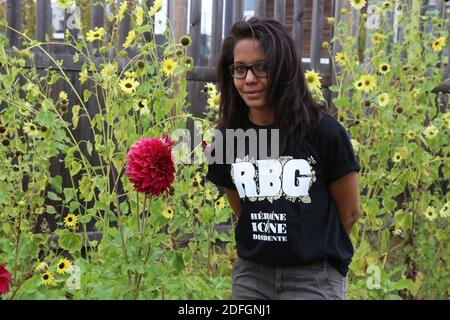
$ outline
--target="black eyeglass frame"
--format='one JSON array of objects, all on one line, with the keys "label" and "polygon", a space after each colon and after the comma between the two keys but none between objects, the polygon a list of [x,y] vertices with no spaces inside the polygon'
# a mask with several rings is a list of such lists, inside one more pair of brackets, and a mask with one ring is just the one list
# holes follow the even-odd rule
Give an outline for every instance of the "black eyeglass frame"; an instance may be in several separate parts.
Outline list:
[{"label": "black eyeglass frame", "polygon": [[[229,70],[233,78],[238,79],[245,79],[247,75],[249,69],[251,69],[251,70],[255,76],[255,77],[260,78],[266,78],[267,76],[267,74],[260,76],[254,71],[253,66],[258,65],[264,64],[266,62],[262,61],[258,61],[252,64],[247,64],[249,65],[242,63],[234,63],[228,66],[228,70]],[[236,77],[233,72],[235,65],[238,65],[246,68],[245,75],[241,77]]]}]

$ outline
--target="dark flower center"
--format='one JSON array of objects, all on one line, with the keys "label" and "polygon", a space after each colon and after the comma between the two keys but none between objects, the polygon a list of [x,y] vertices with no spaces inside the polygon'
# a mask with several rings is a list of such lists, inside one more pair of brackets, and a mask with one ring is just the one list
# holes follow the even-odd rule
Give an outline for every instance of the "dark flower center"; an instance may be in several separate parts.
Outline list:
[{"label": "dark flower center", "polygon": [[132,85],[129,83],[128,83],[124,86],[127,88],[132,88]]},{"label": "dark flower center", "polygon": [[65,263],[60,263],[58,267],[60,268],[58,269],[64,269],[65,267]]},{"label": "dark flower center", "polygon": [[46,280],[50,279],[49,278],[49,277],[46,273],[44,276],[43,274],[43,279]]}]

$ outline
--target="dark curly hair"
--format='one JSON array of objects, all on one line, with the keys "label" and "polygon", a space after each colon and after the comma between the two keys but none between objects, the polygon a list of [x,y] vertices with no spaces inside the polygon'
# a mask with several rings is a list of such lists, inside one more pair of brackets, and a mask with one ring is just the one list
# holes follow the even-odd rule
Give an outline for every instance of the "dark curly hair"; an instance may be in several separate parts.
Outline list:
[{"label": "dark curly hair", "polygon": [[287,29],[277,20],[253,17],[246,21],[239,21],[233,24],[230,32],[223,41],[217,72],[217,81],[220,87],[221,96],[220,103],[220,116],[217,126],[218,130],[241,128],[246,118],[242,116],[248,114],[248,108],[236,89],[232,77],[227,67],[234,62],[234,49],[237,42],[243,39],[250,38],[259,40],[265,54],[268,73],[268,89],[265,94],[268,105],[274,108],[275,124],[280,130],[281,143],[279,148],[282,153],[292,150],[301,143],[307,134],[313,130],[327,108],[323,105],[316,102],[307,88],[304,69],[301,59],[297,54],[295,44]]}]

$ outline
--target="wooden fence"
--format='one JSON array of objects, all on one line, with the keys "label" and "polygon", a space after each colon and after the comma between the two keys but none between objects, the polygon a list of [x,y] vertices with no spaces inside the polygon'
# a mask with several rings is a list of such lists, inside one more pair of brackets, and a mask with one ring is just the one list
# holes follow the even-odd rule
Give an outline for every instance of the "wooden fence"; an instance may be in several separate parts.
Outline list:
[{"label": "wooden fence", "polygon": [[[213,0],[211,16],[211,36],[210,53],[206,60],[201,53],[201,12],[202,0],[190,0],[190,7],[186,0],[168,0],[167,16],[172,28],[174,40],[185,34],[191,35],[192,43],[188,53],[194,60],[194,69],[188,75],[188,101],[191,106],[191,112],[196,116],[201,116],[206,104],[206,96],[200,93],[206,82],[216,82],[216,65],[219,55],[224,32],[226,34],[234,22],[244,18],[244,0]],[[338,21],[349,18],[341,16],[341,8],[345,7],[350,10],[349,0],[255,0],[255,15],[261,17],[272,17],[288,26],[298,49],[299,56],[304,58],[305,69],[313,69],[320,72],[326,99],[331,103],[332,95],[328,89],[334,82],[334,75],[330,58],[321,48],[323,41],[330,41],[334,31],[332,27],[326,24],[326,16],[332,16]],[[63,61],[62,67],[78,92],[82,93],[86,85],[81,85],[78,76],[84,61],[73,62],[73,53],[68,47],[60,46],[48,47],[54,58]],[[51,21],[52,17],[50,0],[36,0],[35,38],[40,41],[52,36]],[[105,0],[93,0],[89,12],[81,12],[81,14],[90,14],[90,28],[106,26]],[[7,0],[6,14],[8,23],[14,29],[21,30],[22,0]],[[121,48],[132,25],[128,15],[121,21],[117,46]],[[43,73],[48,67],[53,68],[49,58],[39,52],[35,52],[35,66]],[[92,140],[87,122],[81,122],[73,135],[79,140]],[[69,183],[68,173],[63,164],[55,159],[52,163],[52,172],[63,176],[63,181]],[[439,98],[444,105],[443,109],[447,108],[450,85],[444,83],[434,90],[441,94]],[[6,31],[11,46],[21,47],[21,39],[14,31]],[[61,90],[71,93],[67,84],[61,81],[56,84],[53,99],[57,99],[57,93]],[[65,11],[64,28],[76,37],[79,30],[67,27],[71,12]],[[435,3],[437,9],[448,18],[444,3],[440,0],[429,0],[429,4]],[[87,104],[88,111],[93,115],[98,111],[95,99],[90,99]],[[359,21],[355,18],[352,29],[354,37],[358,37]],[[393,28],[396,16],[390,15],[386,28]],[[332,52],[338,52],[341,45],[337,42],[331,46]],[[445,80],[450,76],[450,62],[445,73]],[[154,0],[143,0],[148,7],[153,5]],[[139,48],[129,51],[129,56],[136,54]],[[72,92],[69,97],[69,101],[77,101]],[[146,33],[145,37],[150,40],[155,34]],[[406,4],[410,6],[413,0],[402,0]],[[402,38],[402,31],[398,30],[398,39]],[[450,38],[447,49],[450,53]],[[158,41],[162,41],[162,37],[156,36]],[[117,0],[116,5],[121,2],[126,0]],[[309,50],[304,50],[307,42]],[[368,0],[367,6],[374,0]],[[72,115],[66,114],[68,120]],[[420,28],[426,28],[423,23]]]},{"label": "wooden fence", "polygon": [[[334,76],[327,52],[321,49],[322,41],[328,41],[332,38],[334,29],[325,22],[326,16],[333,16],[338,21],[345,19],[341,15],[340,9],[344,7],[349,8],[349,0],[255,0],[254,15],[261,17],[272,17],[284,23],[291,31],[300,56],[304,59],[305,69],[313,69],[321,73],[325,97],[330,103],[332,96],[327,88],[334,82]],[[233,22],[244,18],[244,0],[212,0],[210,53],[208,58],[201,54],[201,28],[202,22],[201,18],[202,0],[190,0],[190,7],[187,0],[168,0],[167,16],[172,29],[175,40],[188,33],[193,40],[189,53],[194,58],[194,70],[188,74],[188,99],[191,104],[193,114],[200,117],[206,103],[205,97],[198,94],[205,83],[215,81],[215,67],[218,58],[223,37],[222,30],[227,33]],[[50,0],[37,0],[35,9],[36,15],[35,38],[40,41],[44,41],[46,37],[51,37],[51,23],[52,17]],[[89,14],[91,18],[91,28],[105,26],[105,0],[91,0],[90,12],[81,12],[81,16]],[[63,69],[76,72],[81,70],[82,60],[73,64],[70,48],[60,46],[50,48],[55,58],[64,60]],[[7,0],[7,18],[9,25],[17,30],[21,30],[22,0]],[[121,22],[119,30],[118,47],[124,42],[131,25],[130,18],[128,14]],[[21,47],[21,40],[15,32],[7,29],[7,35],[12,46]],[[427,0],[428,5],[435,5],[437,10],[448,17],[444,2],[440,0]],[[73,35],[77,35],[78,30],[73,28],[67,28],[67,24],[71,19],[72,12],[65,10],[64,29],[68,29]],[[37,54],[37,67],[48,68],[48,59]],[[395,23],[395,16],[390,14],[386,28],[393,28]],[[353,36],[358,37],[358,19],[353,20]],[[340,48],[339,42],[332,45],[332,52],[337,52]],[[142,0],[149,7],[153,5],[154,0]],[[450,62],[444,78],[448,79],[450,72]],[[370,6],[376,0],[368,0],[366,6]],[[412,0],[404,0],[405,5],[411,5]],[[397,38],[403,37],[400,29]],[[117,4],[121,2],[126,0],[117,0]],[[147,38],[154,36],[148,33]],[[450,41],[448,41],[449,50],[450,52]],[[310,49],[305,52],[304,47]]]}]

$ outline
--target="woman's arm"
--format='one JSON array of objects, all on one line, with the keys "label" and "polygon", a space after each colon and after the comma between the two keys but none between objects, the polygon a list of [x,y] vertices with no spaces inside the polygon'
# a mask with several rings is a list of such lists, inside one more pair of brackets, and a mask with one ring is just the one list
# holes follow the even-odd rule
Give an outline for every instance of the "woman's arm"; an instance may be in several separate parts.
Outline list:
[{"label": "woman's arm", "polygon": [[329,187],[330,192],[332,197],[336,204],[339,213],[340,219],[347,233],[350,234],[353,226],[358,220],[360,215],[359,204],[359,189],[358,176],[357,172],[353,171],[341,178],[331,183]]},{"label": "woman's arm", "polygon": [[227,196],[228,199],[233,210],[238,217],[239,217],[241,211],[240,204],[240,198],[238,192],[230,189],[224,188],[224,191]]}]

